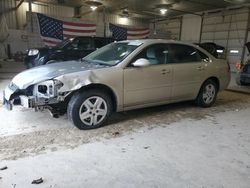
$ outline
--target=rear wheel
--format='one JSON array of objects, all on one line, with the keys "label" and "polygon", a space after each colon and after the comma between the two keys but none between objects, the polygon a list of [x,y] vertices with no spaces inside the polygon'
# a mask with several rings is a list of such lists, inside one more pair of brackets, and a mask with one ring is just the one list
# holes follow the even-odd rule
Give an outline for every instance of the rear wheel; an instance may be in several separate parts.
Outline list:
[{"label": "rear wheel", "polygon": [[68,112],[68,117],[73,124],[80,129],[93,129],[102,126],[111,114],[112,110],[112,103],[110,97],[105,93],[93,89],[91,90],[81,92],[83,93],[78,93],[73,96],[70,101],[68,105],[67,114]]},{"label": "rear wheel", "polygon": [[198,106],[205,107],[209,107],[213,105],[216,99],[218,91],[218,87],[216,83],[212,80],[208,79],[210,80],[205,81],[200,90],[198,95],[196,99],[196,103]]}]

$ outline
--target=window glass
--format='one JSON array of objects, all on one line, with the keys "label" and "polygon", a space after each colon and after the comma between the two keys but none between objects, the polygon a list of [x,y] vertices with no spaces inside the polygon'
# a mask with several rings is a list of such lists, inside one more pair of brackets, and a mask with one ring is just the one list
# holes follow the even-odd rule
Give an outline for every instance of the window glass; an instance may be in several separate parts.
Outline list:
[{"label": "window glass", "polygon": [[83,58],[83,61],[96,63],[99,64],[103,64],[112,66],[117,64],[121,62],[123,60],[131,53],[142,44],[136,44],[121,42],[123,43],[112,43],[101,48],[95,51],[86,57]]},{"label": "window glass", "polygon": [[105,40],[107,39],[97,38],[95,40],[95,48],[100,48],[106,44]]},{"label": "window glass", "polygon": [[93,48],[91,42],[90,43],[90,38],[79,38],[78,43],[78,49],[81,50],[89,50]]},{"label": "window glass", "polygon": [[91,49],[92,45],[91,46],[90,39],[88,38],[76,38],[76,39],[72,41],[72,42],[67,45],[67,49],[70,50],[75,49],[82,50],[86,50]]},{"label": "window glass", "polygon": [[170,44],[169,59],[169,63],[184,63],[193,62],[197,62],[201,61],[201,59],[197,51],[194,47],[186,45],[178,44]]},{"label": "window glass", "polygon": [[158,44],[156,45],[152,45],[146,48],[137,55],[131,62],[132,63],[141,58],[147,59],[150,63],[150,65],[166,64],[167,63],[168,53],[168,48],[166,44]]},{"label": "window glass", "polygon": [[202,52],[198,50],[197,51],[199,55],[201,60],[205,62],[209,62],[209,57],[205,54]]}]

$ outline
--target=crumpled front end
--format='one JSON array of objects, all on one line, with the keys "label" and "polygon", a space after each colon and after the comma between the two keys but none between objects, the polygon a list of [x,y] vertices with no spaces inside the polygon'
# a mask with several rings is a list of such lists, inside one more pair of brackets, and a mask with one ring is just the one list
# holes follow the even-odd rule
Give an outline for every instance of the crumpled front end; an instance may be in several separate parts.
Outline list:
[{"label": "crumpled front end", "polygon": [[12,110],[14,104],[15,105],[20,105],[27,108],[33,108],[36,110],[47,108],[50,108],[51,105],[61,102],[59,101],[63,101],[67,93],[58,93],[58,91],[63,85],[60,81],[56,80],[49,80],[36,84],[30,86],[25,89],[20,89],[13,83],[7,86],[3,93],[3,102],[7,109]]}]

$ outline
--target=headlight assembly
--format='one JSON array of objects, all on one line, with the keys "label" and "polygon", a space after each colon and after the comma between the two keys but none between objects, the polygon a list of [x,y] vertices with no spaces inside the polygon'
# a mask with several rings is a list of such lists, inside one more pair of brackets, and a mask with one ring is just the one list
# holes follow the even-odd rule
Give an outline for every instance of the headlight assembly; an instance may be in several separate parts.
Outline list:
[{"label": "headlight assembly", "polygon": [[33,93],[35,96],[39,98],[39,97],[44,98],[52,98],[57,96],[58,95],[57,91],[63,86],[63,83],[58,80],[48,80],[46,81],[45,81],[35,85]]},{"label": "headlight assembly", "polygon": [[28,53],[28,56],[34,56],[38,54],[39,52],[39,50],[37,49],[30,49]]}]

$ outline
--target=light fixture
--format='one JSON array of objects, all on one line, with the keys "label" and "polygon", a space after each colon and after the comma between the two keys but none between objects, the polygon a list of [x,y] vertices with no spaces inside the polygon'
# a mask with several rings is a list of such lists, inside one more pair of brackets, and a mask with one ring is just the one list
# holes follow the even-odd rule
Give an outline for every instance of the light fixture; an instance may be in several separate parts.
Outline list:
[{"label": "light fixture", "polygon": [[124,25],[128,24],[129,19],[127,18],[129,17],[120,17],[119,19],[119,23]]},{"label": "light fixture", "polygon": [[91,6],[90,7],[92,11],[95,11],[97,8],[97,6],[93,6],[95,5]]},{"label": "light fixture", "polygon": [[233,54],[238,54],[239,52],[239,50],[230,50],[230,53]]},{"label": "light fixture", "polygon": [[98,8],[104,5],[100,2],[95,0],[87,0],[89,1],[85,1],[84,4],[90,7],[91,10],[94,11]]},{"label": "light fixture", "polygon": [[217,53],[223,53],[223,50],[217,49],[217,51],[216,49]]},{"label": "light fixture", "polygon": [[167,10],[166,8],[161,8],[160,11],[161,14],[164,15],[166,14]]}]

